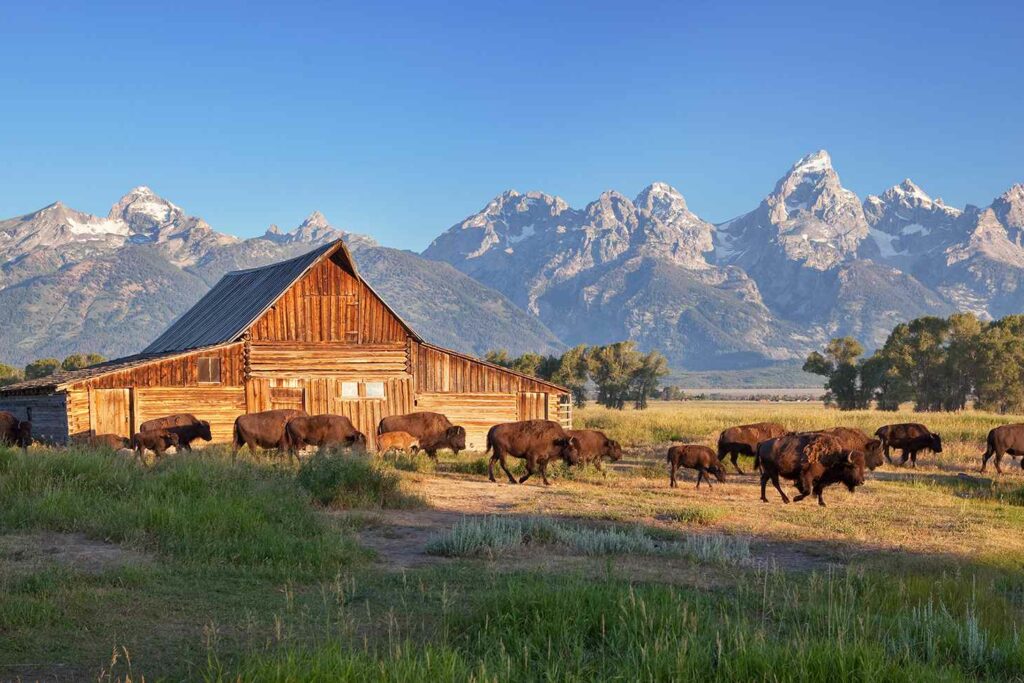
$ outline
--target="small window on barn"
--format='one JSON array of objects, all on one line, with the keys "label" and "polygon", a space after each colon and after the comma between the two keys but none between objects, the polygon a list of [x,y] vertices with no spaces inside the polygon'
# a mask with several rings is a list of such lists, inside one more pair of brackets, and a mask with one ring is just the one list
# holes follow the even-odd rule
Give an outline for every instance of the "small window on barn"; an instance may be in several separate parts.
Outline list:
[{"label": "small window on barn", "polygon": [[341,382],[341,398],[359,398],[358,386],[358,382]]},{"label": "small window on barn", "polygon": [[365,398],[384,398],[385,396],[384,382],[380,381],[373,382],[366,382],[364,386],[365,388]]},{"label": "small window on barn", "polygon": [[219,357],[202,357],[198,359],[198,381],[201,383],[221,383],[221,369]]}]

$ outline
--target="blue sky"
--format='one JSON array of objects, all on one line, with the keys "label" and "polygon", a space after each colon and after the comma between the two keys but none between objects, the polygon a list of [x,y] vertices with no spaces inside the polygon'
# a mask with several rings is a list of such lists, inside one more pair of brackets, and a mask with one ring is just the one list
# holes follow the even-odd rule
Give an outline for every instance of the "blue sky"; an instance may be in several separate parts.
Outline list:
[{"label": "blue sky", "polygon": [[432,237],[507,188],[545,190],[580,207],[607,188],[633,195],[655,179],[673,183],[704,218],[719,222],[754,207],[793,161],[811,150],[828,148],[845,185],[864,196],[908,177],[951,204],[985,204],[1024,176],[1023,3],[978,3],[944,7],[938,3],[537,3],[237,3],[55,3],[3,3],[0,17],[0,217],[25,213],[59,199],[76,208],[101,213],[133,185],[145,184],[223,231],[241,235],[259,234],[272,222],[288,230],[315,208],[340,227],[371,234],[390,246],[422,250]]}]

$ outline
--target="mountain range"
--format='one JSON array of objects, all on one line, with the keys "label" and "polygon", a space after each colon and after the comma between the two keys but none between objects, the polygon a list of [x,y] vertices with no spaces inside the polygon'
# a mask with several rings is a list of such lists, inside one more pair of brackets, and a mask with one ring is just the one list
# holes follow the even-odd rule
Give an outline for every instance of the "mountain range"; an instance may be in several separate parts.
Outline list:
[{"label": "mountain range", "polygon": [[272,225],[262,236],[243,240],[220,232],[143,186],[129,191],[103,218],[56,204],[0,223],[0,340],[4,362],[19,364],[38,357],[93,350],[112,357],[138,351],[192,304],[225,272],[281,260],[342,236],[353,250],[363,276],[427,339],[475,354],[494,348],[552,353],[569,345],[635,339],[643,349],[660,349],[675,368],[699,370],[756,368],[798,360],[833,336],[851,334],[872,348],[882,343],[894,324],[919,316],[966,310],[988,319],[1024,310],[1024,185],[1015,185],[986,207],[952,208],[908,180],[862,200],[843,186],[827,152],[820,150],[797,161],[754,210],[717,226],[692,212],[682,194],[666,183],[653,183],[633,198],[609,190],[580,210],[545,192],[504,191],[480,210],[442,232],[422,254],[381,247],[370,237],[336,229],[317,211],[287,233]]}]

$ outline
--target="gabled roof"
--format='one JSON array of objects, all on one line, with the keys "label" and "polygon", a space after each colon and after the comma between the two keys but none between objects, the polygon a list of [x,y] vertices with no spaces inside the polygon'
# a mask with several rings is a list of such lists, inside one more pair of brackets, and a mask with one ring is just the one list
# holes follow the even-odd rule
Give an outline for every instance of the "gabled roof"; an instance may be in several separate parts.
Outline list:
[{"label": "gabled roof", "polygon": [[[142,354],[157,354],[183,351],[235,341],[250,327],[291,287],[316,264],[341,250],[356,277],[360,279],[354,261],[343,241],[339,239],[321,246],[305,254],[285,261],[256,268],[229,272],[196,304],[186,312],[144,350]],[[396,315],[414,339],[419,337]]]}]

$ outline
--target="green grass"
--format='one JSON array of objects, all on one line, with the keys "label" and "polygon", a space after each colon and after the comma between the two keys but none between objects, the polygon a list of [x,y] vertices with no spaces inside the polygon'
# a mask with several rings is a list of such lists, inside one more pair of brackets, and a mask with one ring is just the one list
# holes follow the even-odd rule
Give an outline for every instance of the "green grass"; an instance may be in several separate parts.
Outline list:
[{"label": "green grass", "polygon": [[723,518],[728,512],[720,507],[709,505],[689,505],[680,508],[667,511],[656,515],[659,518],[679,522],[690,525],[707,526],[711,525]]},{"label": "green grass", "polygon": [[[926,575],[899,580],[851,571],[801,577],[768,571],[753,575],[724,591],[629,583],[609,577],[523,573],[481,575],[472,583],[450,576],[463,590],[448,590],[420,605],[433,615],[390,619],[387,639],[375,647],[355,648],[327,640],[313,646],[298,644],[255,649],[234,664],[213,655],[206,676],[208,680],[294,681],[299,680],[464,680],[531,681],[647,680],[926,681],[1018,680],[1024,670],[1024,647],[992,585],[980,586],[961,576]],[[396,598],[409,588],[395,586]],[[429,619],[428,630],[416,621]]]},{"label": "green grass", "polygon": [[407,493],[402,490],[400,477],[396,472],[366,455],[326,451],[322,450],[302,463],[297,475],[297,480],[320,505],[343,509],[362,508],[401,508],[422,507],[425,503],[421,497]]},{"label": "green grass", "polygon": [[452,557],[498,557],[529,546],[559,546],[571,552],[593,556],[618,555],[634,555],[680,557],[724,565],[738,565],[750,562],[749,539],[744,537],[717,535],[691,535],[677,541],[656,538],[640,527],[634,526],[622,529],[610,528],[595,528],[561,522],[541,517],[520,518],[490,516],[481,518],[468,518],[459,522],[450,530],[434,538],[427,546],[427,553]]},{"label": "green grass", "polygon": [[78,449],[28,452],[5,449],[0,451],[0,529],[7,531],[33,529],[83,533],[92,538],[104,539],[186,562],[299,571],[320,572],[350,563],[361,554],[353,542],[330,529],[308,504],[305,494],[287,473],[214,459],[180,456],[167,458],[151,469],[142,468],[123,456]]}]

